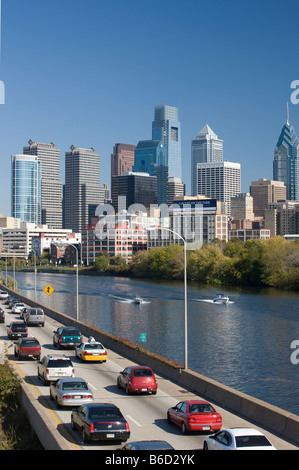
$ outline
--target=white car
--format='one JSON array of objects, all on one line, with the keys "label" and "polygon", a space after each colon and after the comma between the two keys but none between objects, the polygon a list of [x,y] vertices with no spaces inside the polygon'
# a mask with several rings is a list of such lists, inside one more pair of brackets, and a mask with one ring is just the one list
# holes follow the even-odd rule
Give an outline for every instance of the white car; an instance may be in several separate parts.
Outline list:
[{"label": "white car", "polygon": [[25,304],[23,303],[15,303],[12,308],[12,313],[21,313],[24,308],[25,308]]},{"label": "white car", "polygon": [[0,300],[2,300],[7,299],[9,295],[8,296],[8,292],[4,291],[0,291]]},{"label": "white car", "polygon": [[231,428],[229,429],[223,429],[215,434],[204,437],[203,448],[205,450],[276,450],[275,448],[264,434],[257,430],[252,428]]}]

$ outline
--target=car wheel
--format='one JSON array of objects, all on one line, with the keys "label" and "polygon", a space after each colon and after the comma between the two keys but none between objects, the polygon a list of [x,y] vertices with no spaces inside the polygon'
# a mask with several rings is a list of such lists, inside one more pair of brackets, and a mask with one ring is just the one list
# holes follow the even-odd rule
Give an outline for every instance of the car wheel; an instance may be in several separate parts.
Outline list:
[{"label": "car wheel", "polygon": [[56,398],[55,402],[56,400],[56,405],[59,410],[61,408],[61,406],[58,401],[58,400],[57,396]]},{"label": "car wheel", "polygon": [[185,423],[183,421],[181,428],[183,434],[187,434],[187,431]]},{"label": "car wheel", "polygon": [[168,424],[172,424],[171,417],[170,419],[170,415],[171,414],[167,413],[167,418]]},{"label": "car wheel", "polygon": [[14,352],[14,356],[17,357],[18,357],[18,354],[15,348]]},{"label": "car wheel", "polygon": [[126,385],[125,390],[126,394],[129,395],[130,393],[129,387],[130,386]]},{"label": "car wheel", "polygon": [[81,431],[82,442],[85,443],[89,442],[88,441],[88,440],[84,427],[83,427]]},{"label": "car wheel", "polygon": [[43,384],[46,385],[48,384],[48,382],[43,374],[42,381],[43,379]]},{"label": "car wheel", "polygon": [[118,377],[117,379],[117,386],[120,390],[121,387],[120,382]]},{"label": "car wheel", "polygon": [[50,395],[50,400],[52,400],[53,402],[54,398],[51,392],[51,391],[50,392],[49,397]]},{"label": "car wheel", "polygon": [[204,442],[203,449],[204,450],[209,450],[207,442]]},{"label": "car wheel", "polygon": [[71,429],[74,431],[76,431],[76,427],[73,419],[73,416],[71,416]]}]

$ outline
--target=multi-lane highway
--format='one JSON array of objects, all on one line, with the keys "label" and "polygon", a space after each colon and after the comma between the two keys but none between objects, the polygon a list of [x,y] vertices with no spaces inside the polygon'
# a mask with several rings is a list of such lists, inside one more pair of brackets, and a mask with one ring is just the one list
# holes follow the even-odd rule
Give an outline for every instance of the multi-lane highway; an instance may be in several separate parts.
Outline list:
[{"label": "multi-lane highway", "polygon": [[[29,327],[29,335],[37,338],[42,346],[42,357],[49,353],[64,354],[70,357],[74,365],[76,376],[84,378],[93,390],[95,402],[109,402],[118,406],[129,423],[131,431],[131,436],[129,441],[158,439],[167,441],[177,450],[187,450],[202,449],[204,434],[199,432],[183,435],[178,427],[168,424],[166,416],[168,408],[183,400],[193,398],[200,398],[178,385],[157,375],[158,387],[157,395],[126,395],[125,391],[117,388],[116,381],[118,375],[126,366],[134,364],[131,361],[108,349],[108,359],[106,363],[83,363],[76,358],[74,350],[58,351],[53,345],[53,332],[60,324],[47,316],[45,327]],[[45,409],[48,414],[48,422],[60,429],[59,439],[68,441],[73,449],[111,450],[120,448],[120,444],[116,442],[86,444],[82,443],[80,433],[71,430],[71,409],[58,409],[49,396],[49,386],[44,386],[37,376],[37,365],[35,359],[21,360],[14,357],[13,342],[6,337],[6,325],[15,319],[20,320],[19,316],[12,313],[1,300],[0,305],[4,309],[6,317],[5,323],[0,325],[0,337],[8,352],[7,356],[15,365],[20,374],[31,384],[37,404]],[[224,428],[237,426],[256,427],[246,421],[215,405],[216,409],[222,414]],[[266,435],[277,449],[297,449],[299,448],[258,427]]]}]

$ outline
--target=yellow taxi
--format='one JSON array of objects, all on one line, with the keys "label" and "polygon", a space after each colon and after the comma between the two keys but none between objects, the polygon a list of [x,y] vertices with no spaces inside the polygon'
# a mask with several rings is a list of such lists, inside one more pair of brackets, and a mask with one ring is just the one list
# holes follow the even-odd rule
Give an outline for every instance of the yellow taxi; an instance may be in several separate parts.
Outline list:
[{"label": "yellow taxi", "polygon": [[76,349],[76,356],[82,360],[83,361],[91,361],[106,362],[107,358],[107,351],[101,343],[97,341],[92,337],[90,337],[87,342],[82,342]]}]

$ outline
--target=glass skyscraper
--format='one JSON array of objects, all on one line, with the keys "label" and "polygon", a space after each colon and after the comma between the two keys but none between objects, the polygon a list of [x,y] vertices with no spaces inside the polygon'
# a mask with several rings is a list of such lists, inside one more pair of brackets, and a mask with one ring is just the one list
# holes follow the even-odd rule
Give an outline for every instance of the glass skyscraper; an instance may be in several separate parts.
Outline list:
[{"label": "glass skyscraper", "polygon": [[177,177],[182,179],[181,143],[181,128],[178,116],[178,109],[175,107],[166,105],[156,106],[155,109],[154,120],[152,124],[152,139],[161,141],[166,149],[168,171],[169,177]]},{"label": "glass skyscraper", "polygon": [[289,120],[289,112],[287,108],[287,119],[286,123],[283,127],[274,151],[273,174],[273,179],[276,181],[281,181],[285,183],[287,200],[299,201],[299,168],[298,164],[299,152],[299,142],[294,129]]},{"label": "glass skyscraper", "polygon": [[151,176],[157,176],[157,201],[159,205],[168,203],[168,171],[166,150],[162,142],[158,140],[147,140],[145,141],[139,141],[135,151],[134,164],[132,172],[136,172],[147,173]]},{"label": "glass skyscraper", "polygon": [[20,218],[21,222],[25,222],[39,224],[41,223],[41,165],[37,156],[21,155],[14,155],[12,158],[12,196],[11,200],[12,208],[12,217]]}]

